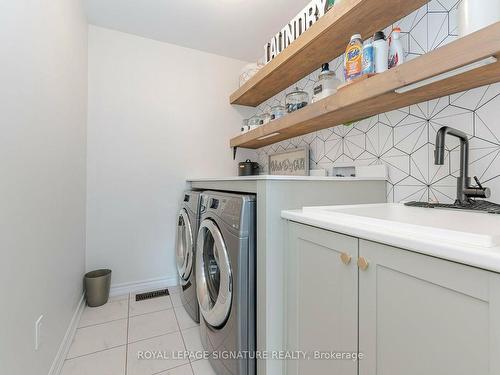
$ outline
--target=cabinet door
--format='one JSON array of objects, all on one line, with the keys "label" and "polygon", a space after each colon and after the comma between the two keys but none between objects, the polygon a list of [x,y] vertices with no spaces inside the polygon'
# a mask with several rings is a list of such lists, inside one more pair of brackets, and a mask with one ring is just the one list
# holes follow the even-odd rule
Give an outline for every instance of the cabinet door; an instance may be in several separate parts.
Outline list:
[{"label": "cabinet door", "polygon": [[360,363],[360,375],[473,375],[500,374],[500,283],[498,274],[419,254],[366,241],[360,240],[359,255],[368,261],[368,269],[359,272],[359,348],[365,357]]},{"label": "cabinet door", "polygon": [[[293,351],[308,351],[311,359],[307,360],[292,360],[287,362],[287,375],[324,375],[357,375],[357,362],[350,360],[314,360],[314,352],[357,352],[357,305],[358,271],[356,264],[358,248],[358,239],[291,222],[289,226],[289,240],[286,258],[287,302],[286,336],[287,349]],[[346,255],[352,257],[349,263]]]}]

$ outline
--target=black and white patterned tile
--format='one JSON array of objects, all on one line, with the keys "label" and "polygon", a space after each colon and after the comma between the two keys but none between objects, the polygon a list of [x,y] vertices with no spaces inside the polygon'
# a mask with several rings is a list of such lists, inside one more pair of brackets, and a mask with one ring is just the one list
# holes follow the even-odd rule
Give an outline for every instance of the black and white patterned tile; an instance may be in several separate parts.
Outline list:
[{"label": "black and white patterned tile", "polygon": [[[334,166],[349,164],[356,165],[367,165],[386,164],[389,170],[388,197],[389,201],[420,200],[446,202],[454,200],[459,162],[458,141],[449,138],[445,166],[434,166],[433,155],[436,132],[443,126],[452,126],[465,132],[470,136],[471,156],[470,172],[492,189],[492,200],[500,203],[500,84],[495,84],[388,112],[345,126],[338,126],[291,139],[259,149],[257,153],[259,161],[266,171],[268,154],[303,146],[310,147],[311,168],[324,168],[331,172]],[[457,8],[460,0],[433,0],[426,5],[394,24],[402,29],[403,39],[408,60],[414,58],[457,39]],[[286,94],[298,87],[310,92],[318,77],[318,72],[314,72],[286,90],[257,107],[259,112],[268,111],[271,106],[284,103]],[[335,71],[338,77],[342,77],[342,61],[340,57],[330,63],[331,69]],[[390,27],[385,30],[387,34],[391,31]]]}]

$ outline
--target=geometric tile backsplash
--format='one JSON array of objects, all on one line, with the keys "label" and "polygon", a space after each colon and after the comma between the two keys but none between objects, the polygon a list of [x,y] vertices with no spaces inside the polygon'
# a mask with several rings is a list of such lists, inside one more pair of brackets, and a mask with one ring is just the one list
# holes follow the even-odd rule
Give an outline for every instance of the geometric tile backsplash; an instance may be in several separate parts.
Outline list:
[{"label": "geometric tile backsplash", "polygon": [[[470,138],[470,176],[477,176],[484,185],[492,189],[491,201],[500,203],[500,84],[494,84],[371,117],[347,126],[341,125],[277,143],[257,150],[258,161],[267,172],[267,155],[301,146],[310,147],[310,168],[324,168],[330,172],[335,165],[365,165],[386,164],[390,173],[387,189],[388,200],[397,202],[410,200],[448,202],[454,201],[456,194],[456,178],[459,168],[458,141],[450,137],[447,141],[447,151],[445,165],[441,166],[434,165],[433,153],[436,133],[441,126],[451,126],[466,132]],[[411,59],[443,45],[457,38],[457,0],[434,0],[393,25],[401,28],[407,59]],[[285,95],[296,87],[311,92],[319,72],[315,72],[259,106],[257,112],[267,112],[271,106],[284,103]],[[342,60],[340,56],[329,64],[342,80]],[[393,28],[389,27],[385,30],[387,36]]]}]

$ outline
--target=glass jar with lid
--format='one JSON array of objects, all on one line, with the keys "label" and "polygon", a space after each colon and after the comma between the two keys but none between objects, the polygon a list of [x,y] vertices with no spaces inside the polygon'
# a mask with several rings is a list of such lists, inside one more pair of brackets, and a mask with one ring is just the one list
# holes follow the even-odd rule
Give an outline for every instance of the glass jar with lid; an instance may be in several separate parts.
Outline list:
[{"label": "glass jar with lid", "polygon": [[260,114],[261,124],[266,124],[270,122],[272,118],[271,114],[266,112],[261,115]]},{"label": "glass jar with lid", "polygon": [[286,107],[288,113],[294,112],[308,105],[309,103],[309,95],[306,91],[300,90],[297,86],[296,90],[286,95],[285,101]]},{"label": "glass jar with lid", "polygon": [[256,74],[257,74],[260,69],[265,65],[257,61],[257,63],[252,63],[248,64],[242,69],[239,80],[239,84],[240,88],[242,86],[250,79]]},{"label": "glass jar with lid", "polygon": [[248,126],[252,129],[261,125],[262,123],[262,121],[261,116],[258,115],[254,115],[256,116],[252,116],[249,120],[248,118]]},{"label": "glass jar with lid", "polygon": [[241,132],[244,133],[248,131],[249,129],[248,123],[249,121],[248,119],[244,119],[242,122]]},{"label": "glass jar with lid", "polygon": [[329,63],[322,64],[322,70],[319,76],[319,80],[315,85],[313,89],[313,96],[312,101],[313,103],[336,93],[337,89],[341,82],[336,76],[334,72],[329,70]]},{"label": "glass jar with lid", "polygon": [[271,120],[276,120],[282,117],[286,114],[286,109],[285,107],[280,105],[272,106],[270,110]]}]

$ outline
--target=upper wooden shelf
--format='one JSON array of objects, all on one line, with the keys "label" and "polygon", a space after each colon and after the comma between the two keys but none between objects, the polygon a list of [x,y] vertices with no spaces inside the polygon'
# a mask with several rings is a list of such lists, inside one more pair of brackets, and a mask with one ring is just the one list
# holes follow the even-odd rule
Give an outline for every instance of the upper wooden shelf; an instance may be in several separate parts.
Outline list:
[{"label": "upper wooden shelf", "polygon": [[323,63],[328,62],[339,56],[343,53],[352,34],[360,33],[364,39],[395,22],[427,3],[430,0],[344,0],[336,5],[299,37],[294,42],[241,87],[230,96],[230,103],[255,107],[271,97],[287,88],[315,70],[320,68]]},{"label": "upper wooden shelf", "polygon": [[[446,45],[385,72],[347,86],[333,95],[274,121],[232,139],[230,143],[231,147],[258,148],[283,140],[349,122],[354,121],[407,106],[460,92],[500,81],[500,21],[490,26]],[[496,62],[469,70],[455,71],[490,57],[498,58]],[[439,81],[428,83],[424,81],[431,78]]]}]

